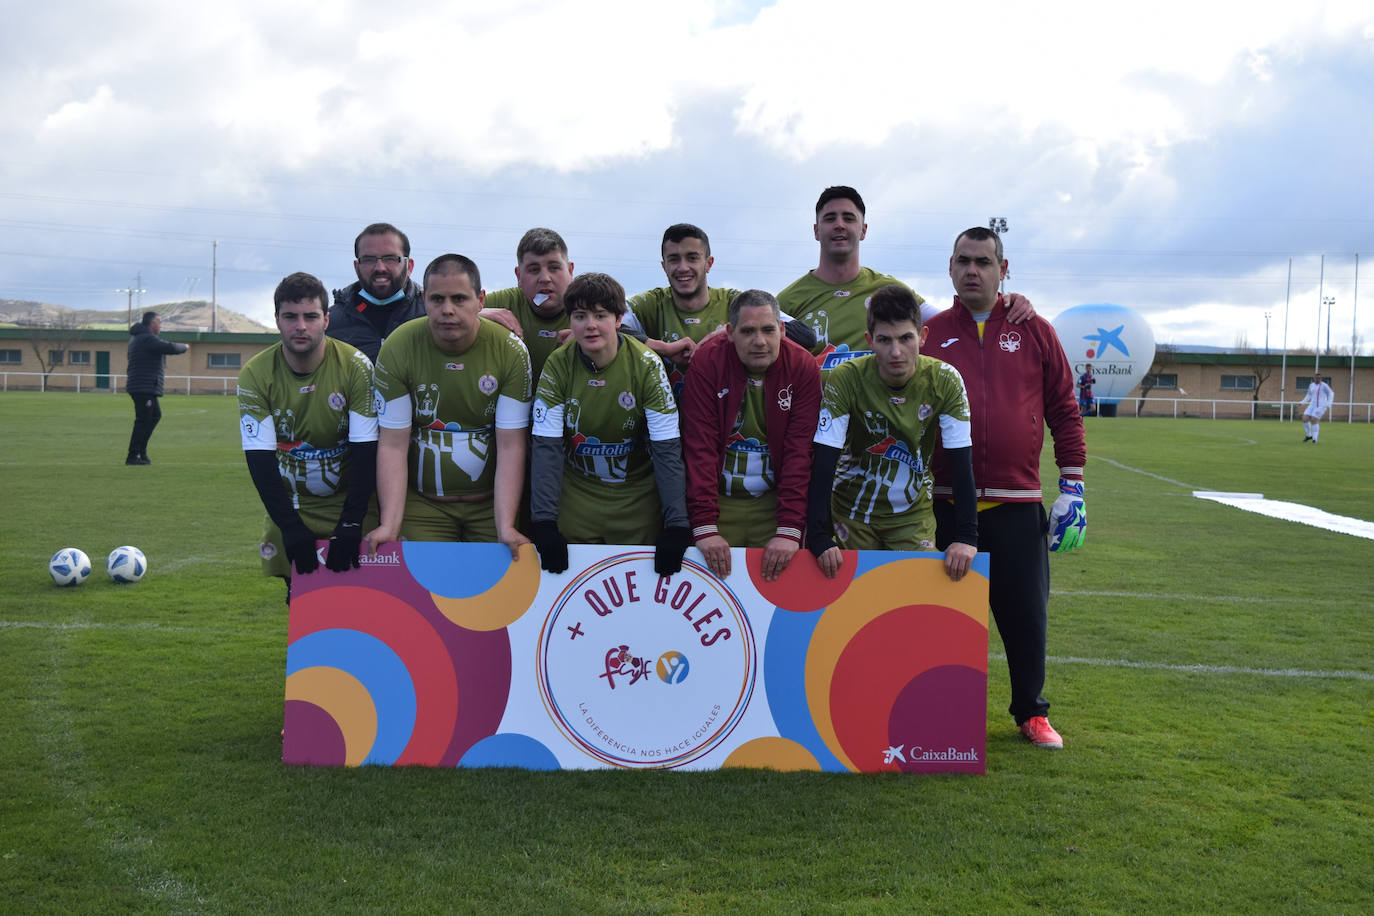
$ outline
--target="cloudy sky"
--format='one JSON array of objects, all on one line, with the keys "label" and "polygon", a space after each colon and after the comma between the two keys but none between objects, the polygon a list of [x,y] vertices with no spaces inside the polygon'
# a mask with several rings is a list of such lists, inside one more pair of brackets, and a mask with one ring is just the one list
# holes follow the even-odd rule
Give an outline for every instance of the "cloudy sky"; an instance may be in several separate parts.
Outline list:
[{"label": "cloudy sky", "polygon": [[1261,346],[1281,346],[1287,300],[1289,347],[1327,342],[1319,298],[1332,297],[1330,345],[1348,350],[1356,308],[1363,354],[1374,348],[1374,5],[1353,3],[955,4],[730,0],[634,0],[364,3],[286,0],[54,2],[9,10],[0,102],[0,297],[116,309],[139,282],[143,306],[216,294],[219,303],[270,324],[272,287],[285,273],[306,269],[334,288],[352,280],[351,240],[366,222],[389,220],[409,232],[418,266],[446,250],[472,255],[489,290],[513,285],[514,247],[524,229],[545,224],[565,235],[578,271],[609,271],[632,292],[663,284],[657,242],[670,222],[693,221],[712,235],[712,285],[780,289],[816,263],[813,201],[831,183],[857,186],[869,207],[864,263],[899,277],[936,302],[949,301],[948,248],[959,229],[1005,217],[1011,289],[1026,293],[1047,318],[1077,303],[1114,302],[1142,311],[1162,343]]}]

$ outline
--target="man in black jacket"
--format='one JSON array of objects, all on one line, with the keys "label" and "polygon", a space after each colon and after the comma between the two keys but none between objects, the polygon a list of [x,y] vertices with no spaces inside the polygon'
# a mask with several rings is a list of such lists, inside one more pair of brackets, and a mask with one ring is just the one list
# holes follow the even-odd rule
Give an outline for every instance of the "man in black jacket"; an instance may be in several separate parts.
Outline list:
[{"label": "man in black jacket", "polygon": [[161,417],[161,412],[158,400],[163,394],[166,355],[185,353],[189,347],[185,344],[163,341],[157,336],[161,328],[161,319],[156,312],[148,311],[142,315],[141,321],[130,328],[131,339],[128,344],[128,371],[126,389],[134,403],[135,417],[125,465],[147,465],[151,463],[147,456],[147,444]]},{"label": "man in black jacket", "polygon": [[355,271],[359,280],[345,288],[333,291],[334,303],[329,311],[327,335],[356,347],[375,364],[383,340],[404,322],[426,315],[421,288],[409,278],[414,266],[408,237],[393,225],[386,223],[375,223],[366,227],[355,239]]}]

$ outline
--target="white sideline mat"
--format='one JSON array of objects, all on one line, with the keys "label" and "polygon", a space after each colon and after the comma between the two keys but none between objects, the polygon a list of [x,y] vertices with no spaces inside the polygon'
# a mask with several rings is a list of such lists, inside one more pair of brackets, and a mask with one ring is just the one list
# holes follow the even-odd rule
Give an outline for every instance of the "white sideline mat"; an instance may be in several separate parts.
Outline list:
[{"label": "white sideline mat", "polygon": [[1263,515],[1304,524],[1336,532],[1374,540],[1374,522],[1334,514],[1305,505],[1283,501],[1266,499],[1259,493],[1220,492],[1214,491],[1193,491],[1194,497],[1213,501]]}]

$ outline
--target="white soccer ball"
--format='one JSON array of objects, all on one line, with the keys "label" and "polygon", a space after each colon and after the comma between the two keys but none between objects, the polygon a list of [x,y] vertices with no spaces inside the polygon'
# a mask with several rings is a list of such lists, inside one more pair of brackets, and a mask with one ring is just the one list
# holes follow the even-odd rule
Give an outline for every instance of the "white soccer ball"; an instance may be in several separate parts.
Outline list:
[{"label": "white soccer ball", "polygon": [[124,584],[131,584],[141,580],[147,569],[145,556],[138,548],[126,545],[115,548],[107,557],[106,572],[114,582]]},{"label": "white soccer ball", "polygon": [[57,586],[74,586],[82,584],[91,573],[91,563],[86,553],[77,548],[65,547],[55,553],[50,560],[48,569],[51,577]]}]

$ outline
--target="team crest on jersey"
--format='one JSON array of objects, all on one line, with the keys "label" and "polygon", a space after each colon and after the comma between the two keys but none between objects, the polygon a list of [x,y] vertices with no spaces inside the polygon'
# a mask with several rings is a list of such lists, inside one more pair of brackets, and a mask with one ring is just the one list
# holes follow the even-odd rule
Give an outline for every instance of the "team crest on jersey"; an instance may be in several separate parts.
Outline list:
[{"label": "team crest on jersey", "polygon": [[606,383],[605,379],[591,378],[587,380],[590,387],[604,387]]},{"label": "team crest on jersey", "polygon": [[454,363],[450,362],[445,364],[444,369],[447,371],[461,371],[464,367],[464,363]]},{"label": "team crest on jersey", "polygon": [[632,392],[627,390],[621,392],[618,398],[618,402],[624,409],[629,410],[633,409],[636,404],[636,400]]},{"label": "team crest on jersey", "polygon": [[484,394],[490,395],[497,390],[497,380],[492,374],[483,374],[478,381],[478,388]]},{"label": "team crest on jersey", "polygon": [[777,393],[777,398],[778,408],[783,411],[790,411],[792,400],[792,387],[789,385]]},{"label": "team crest on jersey", "polygon": [[344,397],[339,391],[332,391],[328,398],[328,403],[331,408],[335,410],[340,410],[344,407],[346,402]]},{"label": "team crest on jersey", "polygon": [[922,404],[919,408],[917,414],[919,419],[923,421],[927,419],[932,414],[932,407],[928,404]]},{"label": "team crest on jersey", "polygon": [[1001,334],[999,338],[999,347],[1003,350],[1010,353],[1015,353],[1020,349],[1021,343],[1021,338],[1018,332],[1014,331],[1009,331]]},{"label": "team crest on jersey", "polygon": [[316,388],[314,384],[310,385],[302,386],[299,390],[299,394],[306,394],[314,392]]}]

